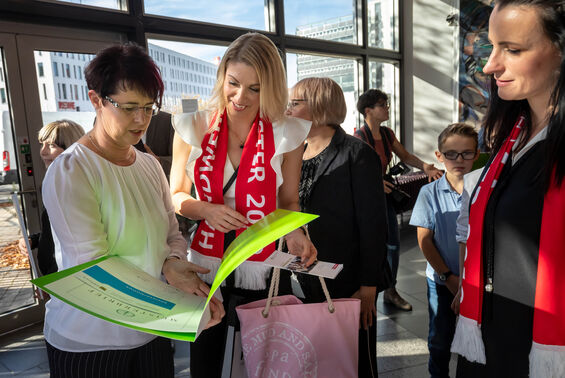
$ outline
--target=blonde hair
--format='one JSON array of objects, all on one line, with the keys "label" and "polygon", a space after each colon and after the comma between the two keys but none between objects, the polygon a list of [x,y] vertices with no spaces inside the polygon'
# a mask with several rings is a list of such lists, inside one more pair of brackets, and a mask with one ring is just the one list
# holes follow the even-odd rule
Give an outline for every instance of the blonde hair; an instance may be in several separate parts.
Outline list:
[{"label": "blonde hair", "polygon": [[309,107],[312,119],[313,125],[328,125],[337,128],[345,120],[347,109],[343,92],[340,86],[333,80],[329,78],[315,78],[306,78],[301,80],[293,87],[292,91],[293,97],[306,100]]},{"label": "blonde hair", "polygon": [[231,62],[241,62],[253,67],[258,77],[260,88],[260,116],[273,122],[283,117],[288,99],[288,92],[286,80],[286,74],[282,60],[274,43],[267,37],[259,33],[246,33],[230,44],[223,57],[217,71],[217,78],[209,104],[211,110],[222,110],[227,106],[223,89],[227,66]]},{"label": "blonde hair", "polygon": [[84,129],[78,124],[70,120],[63,119],[52,122],[41,128],[38,134],[38,139],[40,143],[53,143],[63,149],[67,148],[81,138],[85,133]]}]

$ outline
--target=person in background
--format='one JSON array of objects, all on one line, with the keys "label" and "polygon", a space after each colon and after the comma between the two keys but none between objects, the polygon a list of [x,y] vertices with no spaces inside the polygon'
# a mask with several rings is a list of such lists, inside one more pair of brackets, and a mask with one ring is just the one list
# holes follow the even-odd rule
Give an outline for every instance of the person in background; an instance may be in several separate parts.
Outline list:
[{"label": "person in background", "polygon": [[565,261],[563,250],[565,243],[565,191],[563,181],[565,169],[565,4],[563,0],[496,0],[489,21],[489,39],[492,44],[492,51],[483,71],[490,76],[490,99],[484,122],[485,138],[493,153],[471,197],[469,216],[469,234],[467,238],[458,322],[451,350],[459,355],[457,377],[563,377],[565,369],[565,282],[562,278]]},{"label": "person in background", "polygon": [[[62,119],[48,124],[41,128],[38,134],[38,140],[41,145],[40,156],[46,168],[68,147],[74,143],[85,134],[84,129],[76,123],[70,120]],[[41,215],[41,232],[30,235],[29,240],[30,247],[33,249],[37,248],[37,261],[39,269],[42,275],[46,275],[57,271],[58,270],[54,255],[54,245],[52,235],[51,227],[47,211],[43,207]],[[21,238],[18,246],[21,253],[27,256],[30,252],[27,248],[25,240]]]},{"label": "person in background", "polygon": [[[299,189],[301,210],[321,216],[309,225],[309,233],[321,260],[343,264],[343,269],[335,279],[326,281],[330,296],[336,298],[352,297],[361,299],[361,320],[359,338],[359,377],[377,377],[376,354],[376,312],[375,303],[378,289],[388,287],[390,274],[384,274],[383,269],[388,269],[386,258],[386,212],[379,157],[366,144],[347,134],[340,126],[346,116],[346,104],[342,90],[336,82],[328,78],[308,78],[300,81],[292,88],[287,115],[313,121],[302,156],[303,162]],[[322,302],[326,300],[317,277],[299,273],[298,278],[307,302]],[[366,172],[377,172],[370,175]]]},{"label": "person in background", "polygon": [[[66,269],[95,259],[104,255],[118,255],[157,279],[163,274],[168,283],[186,292],[205,296],[209,289],[194,272],[206,270],[188,262],[186,258],[186,241],[179,232],[166,178],[156,159],[133,148],[145,132],[152,116],[159,110],[164,88],[157,66],[142,48],[130,43],[122,45],[113,45],[100,51],[85,69],[85,78],[89,89],[88,95],[96,113],[96,121],[92,130],[64,151],[49,167],[43,185],[43,199],[51,222],[55,247],[55,258],[60,269]],[[170,340],[117,325],[85,313],[55,298],[51,298],[46,304],[44,330],[51,377],[173,377],[174,371],[172,350]],[[211,325],[218,323],[224,312],[220,302],[213,298]]]},{"label": "person in background", "polygon": [[428,346],[429,354],[428,370],[432,378],[449,378],[449,364],[451,357],[450,347],[455,330],[456,314],[452,311],[451,306],[459,287],[459,247],[455,237],[456,233],[456,222],[460,209],[464,175],[470,171],[479,154],[477,133],[472,126],[460,123],[450,125],[439,134],[438,141],[438,149],[435,153],[438,161],[445,166],[446,172],[440,179],[426,185],[421,188],[411,215],[410,225],[417,227],[418,243],[427,261],[427,290],[429,321]]},{"label": "person in background", "polygon": [[[357,110],[363,115],[365,122],[363,126],[355,132],[355,136],[369,144],[379,155],[381,163],[381,175],[385,174],[394,154],[403,162],[424,171],[431,181],[441,177],[443,173],[432,165],[425,163],[416,156],[407,151],[396,137],[392,129],[381,125],[389,119],[389,99],[385,93],[376,89],[370,89],[360,96],[357,103]],[[408,311],[412,310],[411,304],[401,297],[395,288],[399,262],[400,241],[397,217],[390,197],[386,195],[387,201],[387,222],[388,226],[387,239],[388,259],[393,277],[392,286],[384,291],[383,302],[394,305],[398,309]],[[383,179],[384,193],[390,194],[395,184]]]},{"label": "person in background", "polygon": [[[190,260],[209,269],[210,273],[201,276],[205,282],[212,283],[225,249],[235,237],[248,226],[278,208],[299,211],[298,187],[303,143],[310,128],[310,122],[287,117],[284,115],[288,96],[285,71],[276,47],[266,36],[258,33],[247,33],[236,39],[227,49],[218,67],[217,78],[208,111],[173,115],[175,133],[171,174],[171,192],[176,213],[188,218],[201,221],[193,237],[189,255]],[[234,303],[243,303],[267,297],[267,282],[271,268],[261,263],[274,249],[274,242],[239,266],[227,279],[221,290],[225,306],[231,309],[226,318],[235,317]],[[227,318],[220,325],[204,331],[190,347],[190,368],[192,377],[220,377],[226,342]],[[308,266],[316,259],[316,250],[300,228],[284,236],[290,252],[301,257]],[[193,183],[196,189],[197,199],[190,195]]]},{"label": "person in background", "polygon": [[167,179],[169,178],[172,160],[172,153],[174,130],[171,125],[171,113],[163,111],[158,111],[160,112],[153,116],[146,132],[144,140],[140,140],[134,147],[135,147],[154,156],[159,162],[162,167]]}]

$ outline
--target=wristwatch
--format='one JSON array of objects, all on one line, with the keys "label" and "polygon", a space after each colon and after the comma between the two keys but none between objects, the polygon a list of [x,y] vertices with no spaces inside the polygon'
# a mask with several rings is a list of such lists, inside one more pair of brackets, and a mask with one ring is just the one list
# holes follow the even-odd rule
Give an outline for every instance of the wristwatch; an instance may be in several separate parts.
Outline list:
[{"label": "wristwatch", "polygon": [[445,282],[447,281],[448,277],[452,275],[453,273],[453,272],[449,270],[446,272],[438,275],[440,280],[440,281]]}]

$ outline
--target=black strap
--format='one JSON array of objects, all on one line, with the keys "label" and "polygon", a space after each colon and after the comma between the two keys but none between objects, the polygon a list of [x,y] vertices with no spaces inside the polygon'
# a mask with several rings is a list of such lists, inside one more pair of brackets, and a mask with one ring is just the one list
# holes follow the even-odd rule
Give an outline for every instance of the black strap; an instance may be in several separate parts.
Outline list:
[{"label": "black strap", "polygon": [[[239,166],[235,168],[234,172],[231,176],[226,184],[223,188],[223,196],[227,192],[236,179],[238,171]],[[196,221],[193,225],[192,225],[188,231],[188,234],[191,235],[197,229],[199,225],[201,220]]]},{"label": "black strap", "polygon": [[391,150],[392,144],[388,129],[381,127],[380,126],[379,131],[383,140],[383,145],[387,159],[389,159],[389,166],[392,161],[392,152]]},{"label": "black strap", "polygon": [[239,166],[235,168],[234,172],[226,184],[223,188],[223,196],[227,192],[235,180],[237,176]]}]

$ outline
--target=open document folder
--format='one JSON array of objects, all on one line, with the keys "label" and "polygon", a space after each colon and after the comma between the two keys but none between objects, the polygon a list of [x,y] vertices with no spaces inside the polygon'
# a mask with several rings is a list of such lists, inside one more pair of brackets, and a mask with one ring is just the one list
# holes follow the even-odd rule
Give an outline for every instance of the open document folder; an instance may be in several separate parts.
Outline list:
[{"label": "open document folder", "polygon": [[207,299],[186,293],[153,277],[117,256],[107,256],[58,272],[32,280],[34,284],[55,297],[80,310],[105,320],[140,331],[180,340],[194,341],[210,318],[208,303],[219,286],[235,268],[259,250],[293,230],[315,219],[316,215],[277,209],[241,233],[229,246],[225,253]]}]

